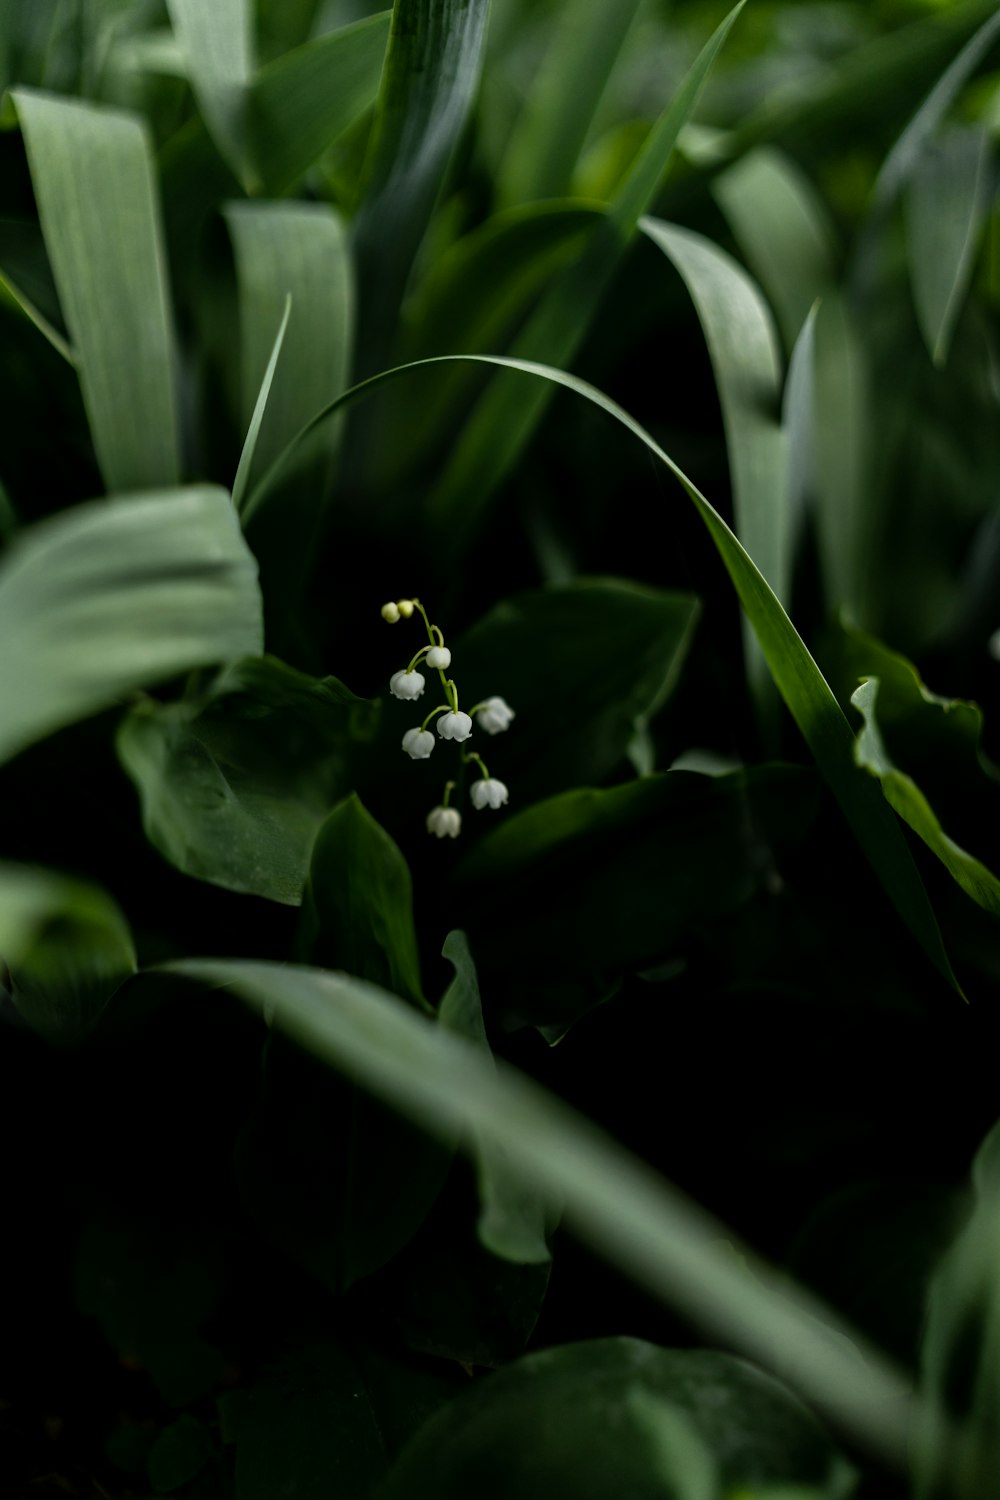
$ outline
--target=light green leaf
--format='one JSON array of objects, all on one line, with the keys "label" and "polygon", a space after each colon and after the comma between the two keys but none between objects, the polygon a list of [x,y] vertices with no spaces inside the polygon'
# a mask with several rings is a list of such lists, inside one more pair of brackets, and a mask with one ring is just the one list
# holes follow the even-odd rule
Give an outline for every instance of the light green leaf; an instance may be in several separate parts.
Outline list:
[{"label": "light green leaf", "polygon": [[[477,1232],[483,1245],[498,1256],[523,1264],[543,1263],[551,1259],[546,1235],[558,1218],[558,1211],[512,1170],[504,1148],[487,1137],[478,1140],[477,1163],[481,1209]],[[442,952],[456,970],[454,979],[440,1002],[438,1018],[441,1025],[477,1044],[487,1056],[492,1057],[483,1017],[476,969],[465,934],[456,930],[448,934]]]},{"label": "light green leaf", "polygon": [[[514,356],[522,360],[569,365],[583,340],[588,325],[644,213],[649,208],[670,161],[679,132],[691,115],[716,57],[746,0],[740,0],[703,48],[664,114],[660,117],[614,197],[586,252],[549,289],[512,347]],[[429,517],[450,557],[458,557],[484,518],[492,498],[504,478],[514,468],[553,394],[545,386],[530,387],[502,376],[493,380],[467,422],[432,497]]]},{"label": "light green leaf", "polygon": [[135,952],[130,930],[117,904],[102,888],[46,870],[0,863],[0,966],[6,966],[15,1006],[28,1024],[48,1040],[71,1044],[82,1039],[98,1019],[114,990],[136,969]]},{"label": "light green leaf", "polygon": [[808,486],[815,500],[820,568],[829,615],[835,616],[844,609],[852,617],[865,621],[870,560],[869,542],[874,521],[870,499],[874,436],[872,432],[870,378],[860,331],[851,308],[838,290],[830,290],[818,307],[812,341],[813,465]]},{"label": "light green leaf", "polygon": [[64,358],[70,363],[76,363],[66,335],[54,282],[40,231],[32,222],[4,218],[0,223],[0,285],[12,300]]},{"label": "light green leaf", "polygon": [[765,1364],[780,1364],[783,1377],[848,1433],[898,1464],[906,1459],[908,1400],[906,1379],[852,1333],[853,1348],[839,1336],[836,1315],[741,1250],[742,1265],[731,1251],[732,1235],[602,1132],[520,1074],[485,1057],[481,1047],[442,1028],[376,987],[346,976],[274,964],[191,960],[171,968],[208,984],[231,986],[295,1041],[446,1141],[458,1130],[472,1152],[478,1133],[504,1145],[513,1166],[539,1191],[564,1198],[567,1223],[625,1273],[719,1337]]},{"label": "light green leaf", "polygon": [[789,156],[775,149],[761,147],[748,153],[714,180],[713,191],[751,268],[766,293],[781,328],[786,349],[791,351],[812,305],[825,289],[834,283],[836,251],[834,233],[823,204],[806,177]]},{"label": "light green leaf", "polygon": [[312,679],[270,656],[237,662],[218,677],[204,696],[170,704],[140,703],[122,720],[115,748],[140,795],[144,830],[151,843],[177,868],[192,877],[288,905],[300,904],[315,836],[331,806],[349,789],[352,740],[364,738],[374,706],[356,698],[334,678]]},{"label": "light green leaf", "polygon": [[414,257],[422,239],[478,87],[489,11],[489,0],[396,0],[369,150],[364,169],[362,202],[352,230],[359,277],[359,358],[364,376],[380,367],[391,344],[400,305]]},{"label": "light green leaf", "polygon": [[389,11],[364,19],[306,43],[261,68],[252,83],[249,104],[249,121],[255,166],[266,191],[275,196],[285,193],[308,170],[328,146],[360,116],[376,96],[389,30]]},{"label": "light green leaf", "polygon": [[621,49],[639,8],[640,0],[617,0],[613,5],[567,6],[555,20],[544,59],[532,81],[499,170],[497,191],[501,203],[514,204],[533,199],[557,198],[569,193],[573,172]]},{"label": "light green leaf", "polygon": [[128,694],[194,668],[227,661],[261,650],[261,608],[254,561],[244,543],[226,491],[203,486],[79,506],[19,533],[0,562],[0,633],[6,646],[0,657],[0,761],[55,730],[107,707]]},{"label": "light green leaf", "polygon": [[250,172],[247,113],[248,91],[254,68],[253,12],[249,0],[213,0],[209,5],[202,0],[166,0],[172,24],[184,52],[189,78],[204,120],[219,149],[248,190],[254,187]]},{"label": "light green leaf", "polygon": [[151,154],[143,122],[125,113],[20,89],[13,92],[23,129],[43,234],[80,374],[81,387],[97,457],[108,488],[115,492],[176,484],[180,468],[175,392],[175,352],[166,270]]},{"label": "light green leaf", "polygon": [[955,880],[977,904],[996,916],[1000,916],[1000,882],[986,867],[947,836],[925,796],[912,778],[895,767],[885,748],[876,717],[879,679],[874,677],[865,681],[852,695],[851,702],[864,717],[864,727],[857,737],[855,753],[858,765],[870,773],[881,785],[887,801],[942,862]]},{"label": "light green leaf", "polygon": [[982,126],[954,127],[938,141],[925,147],[908,183],[906,202],[908,217],[907,253],[918,319],[928,350],[937,365],[945,364],[952,335],[972,274],[976,247],[989,205],[991,175],[989,130]]},{"label": "light green leaf", "polygon": [[[723,416],[731,478],[736,533],[779,600],[787,604],[790,592],[792,526],[789,500],[787,436],[779,421],[781,379],[780,358],[770,313],[755,284],[731,257],[701,235],[651,218],[641,220],[641,229],[671,260],[685,283],[695,305],[708,346]],[[760,710],[766,716],[771,690],[766,664],[747,624],[748,675]]]},{"label": "light green leaf", "polygon": [[254,459],[257,441],[266,408],[275,371],[280,355],[291,310],[291,293],[286,297],[284,312],[260,387],[243,446],[232,490],[233,504],[238,514],[242,514],[244,500]]},{"label": "light green leaf", "polygon": [[779,691],[801,731],[855,835],[897,911],[939,971],[960,994],[929,900],[902,834],[876,787],[854,765],[851,728],[831,689],[785,611],[741,543],[709,501],[640,424],[596,388],[565,372],[532,362],[494,356],[446,356],[385,372],[353,388],[327,408],[319,411],[260,484],[265,491],[289,461],[297,447],[342,406],[408,370],[425,369],[450,359],[493,364],[570,389],[606,412],[629,431],[678,479],[713,540],[755,633]]}]

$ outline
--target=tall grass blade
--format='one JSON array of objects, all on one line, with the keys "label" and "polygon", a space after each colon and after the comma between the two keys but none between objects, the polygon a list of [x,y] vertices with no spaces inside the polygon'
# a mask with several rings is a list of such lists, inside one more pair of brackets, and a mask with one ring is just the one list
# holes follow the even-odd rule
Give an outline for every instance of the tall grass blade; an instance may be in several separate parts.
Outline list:
[{"label": "tall grass blade", "polygon": [[238,514],[242,514],[244,500],[254,459],[257,441],[289,320],[292,302],[291,293],[286,296],[283,315],[260,387],[241,454],[232,490],[233,504]]},{"label": "tall grass blade", "polygon": [[943,139],[925,149],[906,188],[907,254],[917,314],[924,340],[935,365],[945,365],[955,325],[972,276],[976,247],[989,207],[991,172],[989,131],[983,126],[954,127]]},{"label": "tall grass blade", "polygon": [[249,0],[166,0],[172,24],[185,55],[189,78],[205,123],[218,148],[248,191],[255,187],[248,149],[248,93],[254,70],[253,8]]},{"label": "tall grass blade", "polygon": [[908,1397],[904,1378],[873,1349],[861,1349],[857,1334],[837,1326],[836,1315],[744,1250],[732,1254],[732,1234],[591,1124],[521,1074],[488,1058],[479,1045],[439,1027],[384,991],[344,975],[254,962],[190,960],[170,968],[208,984],[230,986],[295,1041],[446,1141],[459,1131],[468,1151],[485,1139],[501,1146],[526,1185],[564,1202],[566,1224],[628,1275],[718,1337],[776,1372],[856,1438],[898,1466],[905,1461]]},{"label": "tall grass blade", "polygon": [[175,350],[165,261],[152,161],[144,125],[129,114],[19,89],[13,93],[22,124],[43,233],[71,343],[77,358],[83,395],[98,461],[110,492],[176,484],[181,470],[175,395]]}]

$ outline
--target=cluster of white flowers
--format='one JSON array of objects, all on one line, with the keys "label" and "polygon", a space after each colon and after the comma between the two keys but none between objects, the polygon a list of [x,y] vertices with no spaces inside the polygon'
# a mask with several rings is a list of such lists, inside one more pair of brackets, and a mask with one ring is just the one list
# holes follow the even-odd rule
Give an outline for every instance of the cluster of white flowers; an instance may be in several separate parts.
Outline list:
[{"label": "cluster of white flowers", "polygon": [[[452,655],[439,628],[431,623],[419,599],[404,599],[382,605],[382,618],[392,625],[419,612],[426,627],[429,643],[416,652],[407,667],[391,675],[390,694],[401,701],[417,701],[425,691],[426,679],[417,666],[424,665],[438,672],[447,702],[432,709],[421,725],[407,730],[402,739],[402,748],[414,761],[430,758],[436,742],[428,726],[435,718],[438,737],[462,744],[471,737],[474,725],[492,736],[507,730],[515,714],[502,697],[493,696],[475,705],[468,714],[459,710],[457,684],[445,675],[452,662]],[[502,781],[491,777],[483,760],[477,753],[462,750],[462,765],[476,763],[480,778],[470,787],[470,798],[475,809],[497,809],[508,802],[508,789]],[[461,813],[448,803],[457,783],[450,781],[445,786],[443,800],[427,817],[427,830],[439,838],[458,836],[461,830]]]}]

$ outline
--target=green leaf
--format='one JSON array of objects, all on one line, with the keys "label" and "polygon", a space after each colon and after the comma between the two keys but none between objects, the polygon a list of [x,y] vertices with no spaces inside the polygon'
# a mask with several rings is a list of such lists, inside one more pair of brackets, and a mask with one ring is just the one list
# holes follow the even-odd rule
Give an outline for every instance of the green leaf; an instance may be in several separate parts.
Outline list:
[{"label": "green leaf", "polygon": [[[787,436],[780,422],[781,362],[771,316],[756,285],[734,260],[704,237],[649,217],[640,222],[644,233],[671,260],[688,288],[705,334],[722,411],[731,478],[736,533],[779,600],[787,605],[791,585],[792,543]],[[766,713],[772,689],[765,662],[748,623],[746,629],[749,678],[762,713]]]},{"label": "green leaf", "polygon": [[488,0],[394,0],[389,40],[363,179],[363,199],[352,229],[359,280],[359,355],[362,375],[380,367],[390,346],[406,282],[478,88],[489,10]]},{"label": "green leaf", "polygon": [[812,341],[813,465],[808,487],[815,500],[820,567],[828,613],[835,617],[841,610],[864,621],[867,613],[871,539],[874,522],[871,495],[875,438],[871,425],[871,385],[861,330],[845,298],[833,288],[818,307]]},{"label": "green leaf", "polygon": [[243,446],[232,490],[233,503],[237,513],[241,514],[255,455],[257,441],[265,412],[275,371],[281,351],[291,309],[291,293],[286,297],[284,312],[260,387]]},{"label": "green leaf", "polygon": [[108,707],[126,695],[192,669],[259,653],[261,646],[260,599],[254,562],[246,547],[226,491],[202,486],[79,506],[19,533],[0,561],[0,632],[6,645],[0,661],[0,759],[6,759],[56,729]]},{"label": "green leaf", "polygon": [[830,1483],[851,1473],[814,1416],[778,1382],[728,1353],[665,1349],[629,1337],[582,1341],[528,1355],[481,1381],[437,1413],[405,1448],[385,1489],[386,1500],[424,1493],[451,1500],[487,1489],[498,1500],[539,1500],[561,1491],[589,1500],[608,1495],[618,1487],[637,1500],[710,1500],[756,1482]]},{"label": "green leaf", "polygon": [[75,364],[75,357],[66,336],[54,281],[41,233],[33,223],[11,219],[0,220],[0,286],[68,363]]},{"label": "green leaf", "polygon": [[210,1432],[203,1422],[189,1414],[185,1413],[159,1433],[150,1450],[147,1462],[147,1471],[150,1485],[156,1493],[167,1493],[177,1489],[192,1480],[201,1472],[212,1456],[214,1447]]},{"label": "green leaf", "polygon": [[[559,1215],[536,1192],[525,1186],[517,1173],[512,1171],[503,1148],[483,1137],[478,1146],[477,1161],[481,1211],[477,1230],[482,1244],[495,1255],[523,1264],[545,1263],[551,1258],[546,1235]],[[455,977],[439,1004],[439,1024],[475,1042],[492,1057],[484,1023],[476,969],[465,934],[455,930],[447,936],[442,952],[455,968]]]},{"label": "green leaf", "polygon": [[273,483],[301,443],[340,408],[408,370],[429,368],[451,359],[496,365],[570,389],[605,411],[628,430],[679,480],[718,550],[742,606],[753,627],[776,684],[862,848],[900,916],[947,981],[961,993],[943,945],[932,907],[899,827],[871,780],[859,775],[853,759],[853,734],[841,707],[788,616],[739,540],[703,494],[636,420],[597,389],[566,372],[532,362],[493,356],[446,356],[387,371],[355,387],[315,415],[260,483],[263,490]]},{"label": "green leaf", "polygon": [[837,1335],[837,1316],[741,1250],[742,1266],[722,1239],[731,1235],[600,1131],[521,1074],[485,1058],[480,1047],[441,1028],[403,1002],[349,976],[272,964],[191,960],[171,968],[204,983],[232,987],[283,1032],[445,1140],[458,1130],[470,1152],[479,1130],[505,1146],[512,1164],[543,1193],[563,1195],[567,1223],[636,1281],[720,1337],[764,1363],[779,1363],[784,1377],[817,1406],[835,1416],[843,1431],[897,1462],[904,1458],[907,1443],[908,1397],[905,1379],[872,1350],[862,1349],[863,1359]]},{"label": "green leaf", "polygon": [[802,768],[766,766],[715,777],[673,770],[602,791],[570,791],[541,802],[496,827],[468,855],[454,875],[455,896],[474,941],[481,968],[487,970],[516,1019],[548,1026],[572,1022],[606,995],[617,978],[662,960],[699,920],[732,909],[753,894],[773,868],[774,858],[801,838],[816,813],[818,785],[812,773]]},{"label": "green leaf", "polygon": [[298,957],[319,966],[340,969],[363,977],[411,1000],[416,1005],[426,1007],[421,988],[419,952],[413,918],[412,883],[406,860],[394,841],[364,807],[356,794],[350,795],[329,813],[318,833],[313,848],[296,945]]},{"label": "green leaf", "polygon": [[813,303],[835,280],[836,249],[833,230],[823,203],[793,159],[777,149],[761,147],[748,153],[716,178],[712,190],[729,222],[750,267],[765,290],[783,334],[786,349],[792,349]]},{"label": "green leaf", "polygon": [[108,488],[114,492],[175,484],[180,474],[179,443],[174,384],[176,360],[166,270],[151,154],[143,122],[128,114],[18,88],[13,94],[22,124],[43,233],[80,376],[81,387],[98,461]]},{"label": "green leaf", "polygon": [[851,702],[864,718],[864,727],[857,737],[855,753],[858,765],[870,773],[881,784],[886,800],[943,863],[953,878],[974,901],[995,916],[1000,916],[1000,882],[982,863],[947,836],[927,799],[912,778],[897,769],[889,757],[880,734],[876,714],[879,679],[875,676],[865,681],[852,695]]},{"label": "green leaf", "polygon": [[925,148],[908,184],[906,204],[908,213],[907,253],[918,319],[929,353],[938,366],[946,362],[952,334],[972,275],[976,248],[990,202],[990,132],[983,126],[953,127],[941,140]]},{"label": "green leaf", "polygon": [[117,754],[140,794],[144,830],[151,843],[177,868],[198,879],[288,905],[300,904],[314,840],[332,804],[350,788],[352,743],[370,735],[373,706],[356,698],[334,678],[317,680],[293,670],[275,658],[238,662],[216,680],[204,696],[172,704],[140,703],[123,720],[117,736]]},{"label": "green leaf", "polygon": [[498,176],[498,197],[510,205],[532,199],[558,198],[569,192],[574,170],[604,92],[639,7],[639,0],[621,0],[612,6],[568,7],[555,19],[545,55],[530,88],[502,160]]},{"label": "green leaf", "polygon": [[[581,343],[589,322],[617,268],[644,212],[649,208],[670,161],[678,134],[695,107],[715,58],[746,0],[740,0],[703,48],[664,114],[660,117],[612,201],[587,250],[549,289],[515,342],[512,353],[520,360],[569,365]],[[499,485],[517,463],[553,394],[543,386],[530,387],[504,377],[493,380],[467,423],[431,499],[429,517],[450,557],[458,557],[480,524]]]},{"label": "green leaf", "polygon": [[287,192],[331,144],[369,107],[377,92],[386,46],[390,15],[388,11],[361,20],[303,44],[261,68],[252,83],[249,100],[249,119],[255,167],[267,192],[277,196]]},{"label": "green leaf", "polygon": [[693,596],[610,579],[591,579],[525,593],[504,601],[465,633],[454,648],[468,707],[493,695],[503,696],[517,712],[510,730],[493,738],[479,736],[479,747],[494,773],[507,781],[522,804],[568,786],[598,784],[621,764],[637,724],[649,722],[664,704],[677,682],[698,621],[699,605]]},{"label": "green leaf", "polygon": [[72,1044],[82,1039],[99,1018],[113,992],[137,967],[130,929],[115,901],[99,887],[45,870],[0,863],[0,967],[6,967],[15,1007],[27,1023],[48,1040]]},{"label": "green leaf", "polygon": [[252,190],[247,121],[248,91],[254,68],[253,13],[249,0],[215,0],[208,6],[200,0],[166,0],[172,26],[182,47],[192,87],[201,113],[219,149],[248,190]]}]

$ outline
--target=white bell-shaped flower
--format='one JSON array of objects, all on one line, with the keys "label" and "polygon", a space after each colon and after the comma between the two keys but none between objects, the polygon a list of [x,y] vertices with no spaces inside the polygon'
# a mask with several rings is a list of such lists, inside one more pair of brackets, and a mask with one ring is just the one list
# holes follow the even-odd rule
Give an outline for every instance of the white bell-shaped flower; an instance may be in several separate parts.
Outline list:
[{"label": "white bell-shaped flower", "polygon": [[427,665],[433,669],[447,670],[452,660],[450,649],[443,646],[433,646],[428,651],[425,659]]},{"label": "white bell-shaped flower", "polygon": [[484,778],[473,783],[470,790],[470,796],[475,809],[481,810],[487,807],[497,809],[508,801],[508,790],[506,785],[500,780],[493,778]]},{"label": "white bell-shaped flower", "polygon": [[434,738],[430,732],[417,727],[409,730],[404,734],[402,741],[402,748],[413,760],[427,759],[434,749]]},{"label": "white bell-shaped flower", "polygon": [[435,835],[440,839],[446,837],[455,838],[459,836],[461,829],[461,815],[457,809],[439,805],[432,810],[427,817],[426,824],[428,832]]},{"label": "white bell-shaped flower", "polygon": [[459,742],[466,740],[472,733],[472,720],[470,716],[462,712],[450,712],[440,716],[437,721],[437,732],[442,738]]},{"label": "white bell-shaped flower", "polygon": [[502,697],[495,696],[486,700],[477,708],[475,716],[479,726],[491,735],[495,735],[507,729],[516,714]]},{"label": "white bell-shaped flower", "polygon": [[393,696],[402,700],[416,700],[423,694],[425,686],[425,678],[421,673],[404,669],[393,674],[390,680],[390,691]]}]

